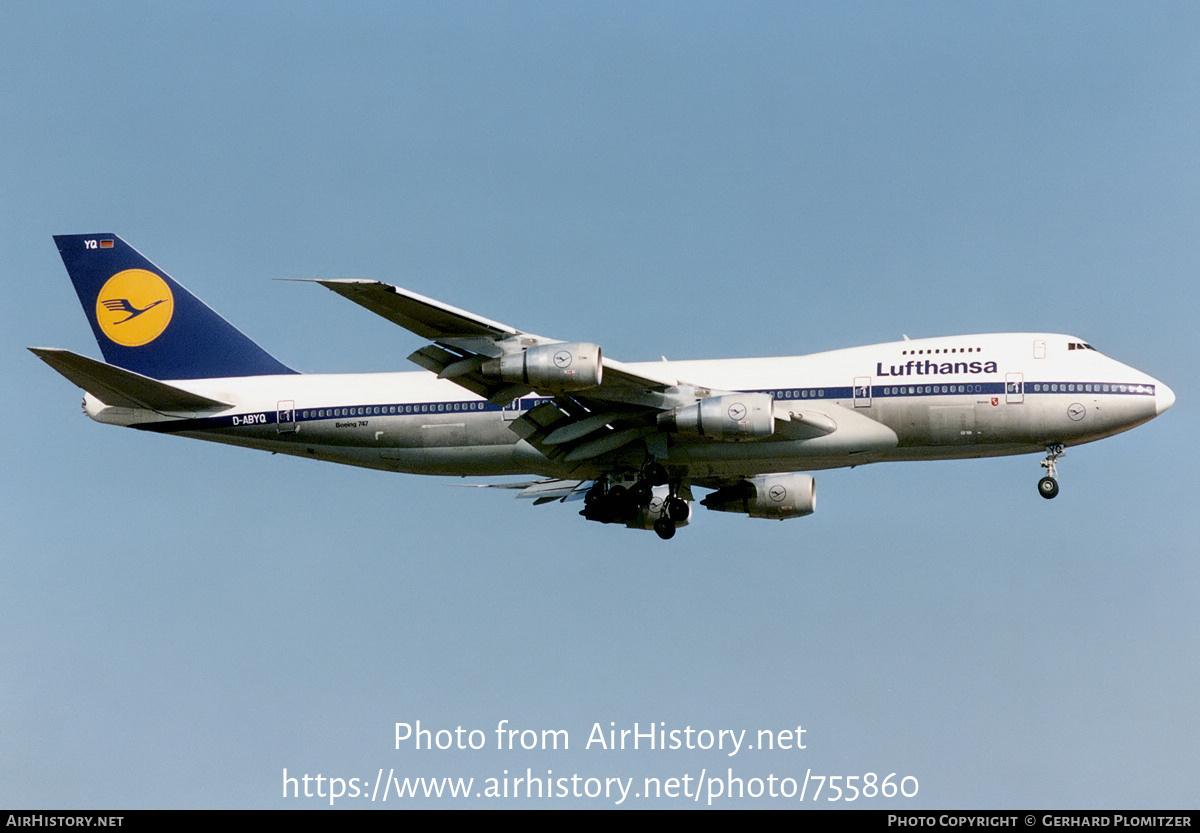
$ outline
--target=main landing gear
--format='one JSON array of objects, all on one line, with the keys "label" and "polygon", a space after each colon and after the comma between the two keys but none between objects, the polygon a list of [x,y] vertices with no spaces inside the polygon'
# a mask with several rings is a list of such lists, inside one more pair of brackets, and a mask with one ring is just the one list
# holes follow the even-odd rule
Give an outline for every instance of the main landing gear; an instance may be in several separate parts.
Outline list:
[{"label": "main landing gear", "polygon": [[667,470],[659,462],[651,462],[643,467],[640,478],[635,488],[642,487],[640,493],[646,497],[643,506],[650,506],[652,494],[652,487],[668,485],[668,495],[664,500],[660,515],[654,522],[653,527],[657,535],[665,541],[674,537],[678,523],[687,521],[689,510],[687,502],[677,496],[678,482],[670,482]]},{"label": "main landing gear", "polygon": [[670,496],[664,502],[664,506],[660,517],[654,521],[653,529],[662,540],[669,540],[675,535],[677,523],[688,518],[688,503],[675,495],[675,489],[671,488]]},{"label": "main landing gear", "polygon": [[630,525],[644,523],[653,500],[655,487],[669,484],[668,493],[652,525],[654,530],[662,539],[667,540],[674,536],[678,525],[686,521],[689,514],[688,502],[678,497],[679,482],[669,482],[668,471],[658,462],[651,462],[641,469],[634,484],[628,486],[618,483],[610,485],[608,477],[600,478],[585,494],[585,509],[579,513],[588,519],[604,523],[623,523]]},{"label": "main landing gear", "polygon": [[1059,492],[1059,487],[1056,477],[1056,462],[1065,452],[1065,446],[1059,443],[1046,445],[1047,458],[1041,462],[1041,466],[1047,470],[1047,475],[1038,481],[1038,492],[1043,498],[1050,499],[1056,497]]}]

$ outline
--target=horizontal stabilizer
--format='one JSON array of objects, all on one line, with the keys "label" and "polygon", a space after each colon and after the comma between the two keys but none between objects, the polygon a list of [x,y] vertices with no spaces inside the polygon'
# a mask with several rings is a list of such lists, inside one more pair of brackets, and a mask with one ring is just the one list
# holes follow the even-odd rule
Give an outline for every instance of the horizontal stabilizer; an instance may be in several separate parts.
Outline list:
[{"label": "horizontal stabilizer", "polygon": [[109,406],[146,409],[162,412],[175,412],[226,409],[232,404],[199,395],[151,378],[65,350],[49,348],[28,348],[37,356],[66,378]]}]

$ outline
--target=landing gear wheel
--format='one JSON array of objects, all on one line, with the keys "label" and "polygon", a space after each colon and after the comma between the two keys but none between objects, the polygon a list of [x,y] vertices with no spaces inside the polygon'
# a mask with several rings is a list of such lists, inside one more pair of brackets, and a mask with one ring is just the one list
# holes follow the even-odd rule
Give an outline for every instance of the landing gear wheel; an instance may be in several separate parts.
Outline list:
[{"label": "landing gear wheel", "polygon": [[591,505],[602,499],[604,495],[604,490],[602,481],[597,481],[585,494],[584,499],[585,505]]},{"label": "landing gear wheel", "polygon": [[648,506],[652,496],[652,488],[650,483],[645,480],[639,480],[630,490],[629,494],[634,501],[640,506]]},{"label": "landing gear wheel", "polygon": [[668,480],[668,474],[665,468],[659,463],[653,462],[646,465],[642,471],[642,478],[653,486],[658,486],[666,484]]},{"label": "landing gear wheel", "polygon": [[1046,471],[1047,476],[1043,477],[1038,484],[1038,490],[1042,497],[1048,499],[1054,498],[1059,493],[1059,487],[1056,480],[1056,464],[1058,459],[1065,454],[1065,446],[1060,443],[1053,443],[1046,446],[1047,457],[1040,464]]},{"label": "landing gear wheel", "polygon": [[686,501],[677,497],[672,497],[667,501],[665,509],[665,515],[675,522],[686,520],[688,516],[688,505]]},{"label": "landing gear wheel", "polygon": [[668,540],[674,537],[676,530],[676,525],[674,521],[668,518],[660,517],[654,523],[654,530],[659,537],[664,540]]}]

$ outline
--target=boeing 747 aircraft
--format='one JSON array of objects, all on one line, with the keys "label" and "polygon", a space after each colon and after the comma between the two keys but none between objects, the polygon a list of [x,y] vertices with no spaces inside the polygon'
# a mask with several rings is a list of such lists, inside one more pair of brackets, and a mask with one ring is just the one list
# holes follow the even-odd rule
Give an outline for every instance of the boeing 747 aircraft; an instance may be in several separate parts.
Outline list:
[{"label": "boeing 747 aircraft", "polygon": [[316,280],[323,286],[431,342],[409,356],[423,371],[350,375],[300,374],[278,361],[114,234],[56,235],[55,241],[106,361],[102,362],[61,349],[29,348],[42,360],[85,391],[83,409],[98,422],[397,472],[456,476],[533,475],[539,479],[500,484],[539,504],[582,499],[584,519],[652,530],[666,540],[691,520],[695,489],[708,490],[703,507],[757,518],[784,519],[810,515],[817,502],[811,471],[871,463],[1045,453],[1038,490],[1045,499],[1058,495],[1056,464],[1065,448],[1108,437],[1153,419],[1175,402],[1170,387],[1104,355],[1077,337],[1042,333],[988,334],[909,340],[793,357],[625,364],[603,355],[600,346],[537,336],[396,287],[370,280]]}]

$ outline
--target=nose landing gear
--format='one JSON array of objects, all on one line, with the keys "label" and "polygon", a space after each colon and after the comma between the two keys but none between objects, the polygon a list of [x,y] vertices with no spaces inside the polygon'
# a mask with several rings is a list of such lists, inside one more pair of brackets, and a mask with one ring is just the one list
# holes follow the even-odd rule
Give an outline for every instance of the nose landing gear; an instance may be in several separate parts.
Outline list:
[{"label": "nose landing gear", "polygon": [[1056,479],[1056,462],[1065,452],[1065,446],[1060,443],[1046,445],[1047,458],[1041,462],[1041,466],[1047,470],[1047,475],[1038,481],[1038,492],[1043,498],[1052,499],[1059,493],[1059,486]]}]

